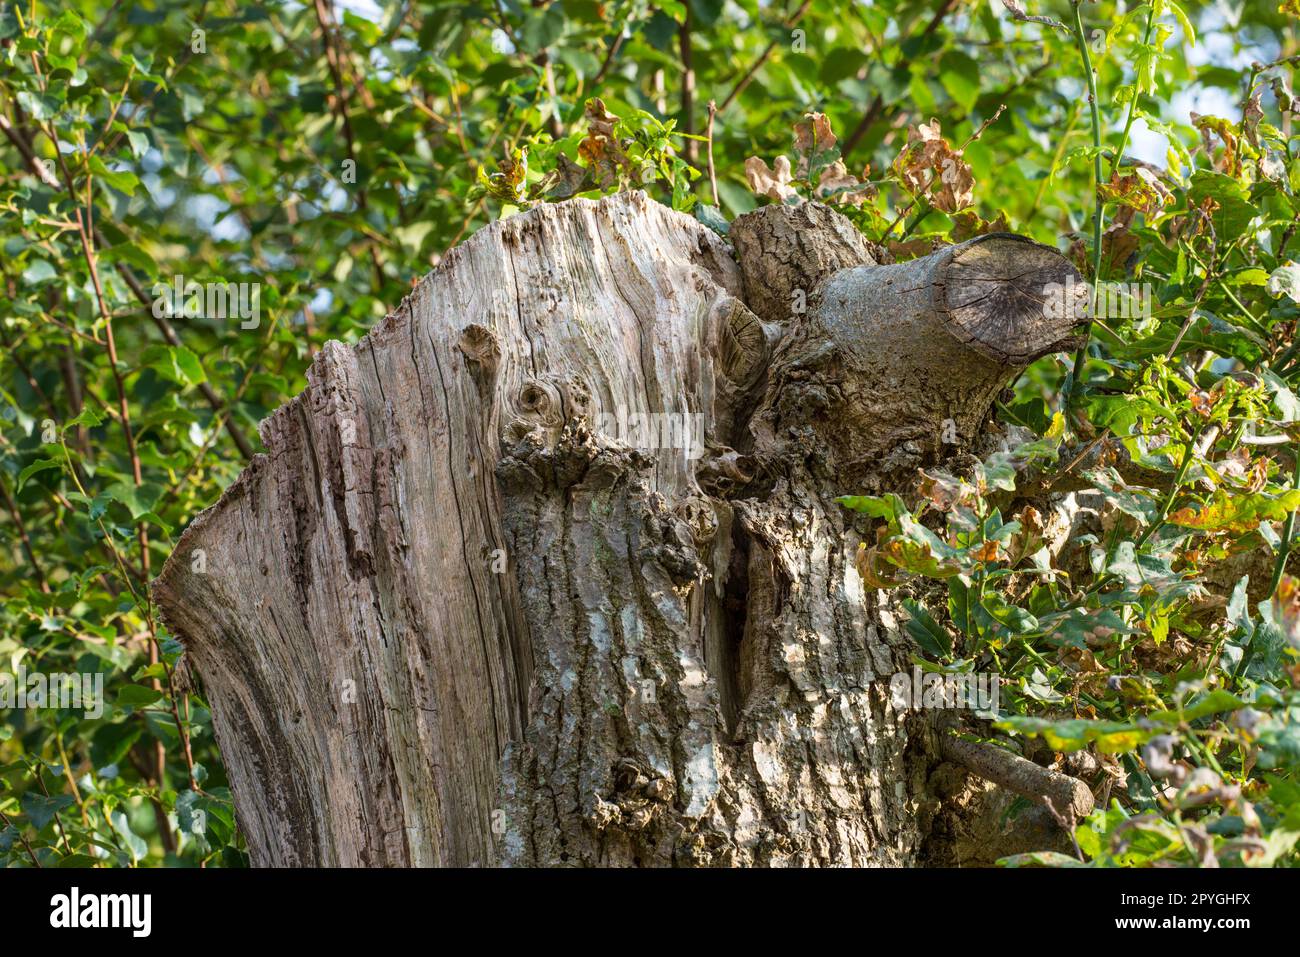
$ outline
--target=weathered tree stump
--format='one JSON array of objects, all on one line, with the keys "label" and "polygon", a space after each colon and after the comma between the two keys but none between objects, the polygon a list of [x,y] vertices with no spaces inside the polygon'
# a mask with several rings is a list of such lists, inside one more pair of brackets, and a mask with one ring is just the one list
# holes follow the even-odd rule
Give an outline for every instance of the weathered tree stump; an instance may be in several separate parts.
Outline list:
[{"label": "weathered tree stump", "polygon": [[840,494],[900,488],[922,467],[973,442],[998,391],[1034,357],[1071,346],[1074,320],[1041,309],[1042,286],[1074,274],[1057,252],[1015,236],[989,235],[905,264],[880,266],[849,223],[825,207],[764,207],[732,225],[739,263],[716,233],[635,193],[538,207],[485,228],[450,254],[398,309],[355,346],[328,343],[308,373],[309,387],[261,424],[267,450],[186,531],[155,585],[156,598],[202,680],[255,865],[701,865],[906,864],[920,862],[936,806],[926,779],[939,754],[933,721],[890,704],[889,678],[910,667],[911,646],[886,595],[867,590],[853,563],[864,530],[832,500]]}]

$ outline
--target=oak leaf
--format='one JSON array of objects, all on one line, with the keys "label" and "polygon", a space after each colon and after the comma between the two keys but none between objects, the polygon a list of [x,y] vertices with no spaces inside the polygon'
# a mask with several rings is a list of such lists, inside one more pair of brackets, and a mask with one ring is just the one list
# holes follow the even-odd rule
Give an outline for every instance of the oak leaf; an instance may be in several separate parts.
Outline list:
[{"label": "oak leaf", "polygon": [[750,157],[745,164],[746,176],[751,190],[757,194],[771,198],[783,203],[792,198],[798,198],[798,192],[789,185],[793,178],[789,159],[783,155],[777,157],[774,163],[774,169],[770,169],[760,157]]}]

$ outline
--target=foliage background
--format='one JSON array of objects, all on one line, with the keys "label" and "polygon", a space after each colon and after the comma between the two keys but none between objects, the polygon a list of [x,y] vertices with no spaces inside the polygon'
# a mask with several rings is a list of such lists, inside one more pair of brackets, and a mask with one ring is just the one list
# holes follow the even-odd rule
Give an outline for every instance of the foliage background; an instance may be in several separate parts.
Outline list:
[{"label": "foliage background", "polygon": [[[636,185],[716,226],[763,201],[747,187],[745,160],[791,153],[791,129],[811,111],[827,116],[848,173],[877,185],[869,201],[844,207],[873,239],[946,240],[992,221],[1069,250],[1092,275],[1097,178],[1112,185],[1102,212],[1104,278],[1155,282],[1160,300],[1154,320],[1096,327],[1082,390],[1066,409],[1072,356],[1046,357],[1021,379],[1001,415],[1061,443],[1114,433],[1154,470],[1176,478],[1172,494],[1114,491],[1119,514],[1094,566],[1025,597],[1015,590],[1012,558],[984,546],[1023,533],[991,501],[1004,472],[946,481],[980,526],[925,538],[915,503],[857,503],[883,520],[882,544],[912,542],[932,563],[899,549],[887,575],[954,578],[978,596],[968,621],[919,591],[914,626],[932,668],[976,668],[996,661],[1010,682],[998,741],[1104,755],[1116,803],[1079,828],[1080,857],[1096,863],[1294,863],[1300,815],[1289,605],[1209,586],[1208,569],[1234,549],[1261,550],[1280,573],[1290,544],[1290,445],[1242,446],[1247,420],[1291,442],[1295,278],[1285,270],[1300,186],[1290,89],[1300,27],[1294,2],[1084,3],[1079,10],[1096,75],[1099,151],[1076,37],[987,0],[760,2],[753,0],[406,2],[374,6],[220,0],[32,0],[0,6],[0,525],[0,656],[5,670],[106,673],[107,708],[99,720],[57,709],[0,711],[0,859],[12,866],[245,864],[207,708],[150,602],[148,586],[186,522],[216,499],[257,449],[256,422],[301,387],[313,353],[328,338],[357,339],[454,245],[488,221],[566,184],[575,165],[599,172],[596,192]],[[907,131],[933,118],[971,169],[974,220],[937,211],[905,187]],[[261,324],[154,316],[151,290],[176,279],[261,283]],[[1216,492],[1235,516],[1257,495],[1255,521],[1177,528],[1170,516],[1198,515]],[[1129,154],[1155,165],[1168,196],[1153,202],[1114,161],[1122,139]],[[1214,772],[1187,795],[1154,772],[1161,763]],[[1071,24],[1070,0],[1048,0],[1027,10]],[[1208,447],[1187,450],[1215,414],[1220,427]],[[607,139],[588,136],[605,115],[620,118]],[[1108,615],[1072,632],[1070,616]],[[1220,119],[1192,126],[1192,111]]]}]

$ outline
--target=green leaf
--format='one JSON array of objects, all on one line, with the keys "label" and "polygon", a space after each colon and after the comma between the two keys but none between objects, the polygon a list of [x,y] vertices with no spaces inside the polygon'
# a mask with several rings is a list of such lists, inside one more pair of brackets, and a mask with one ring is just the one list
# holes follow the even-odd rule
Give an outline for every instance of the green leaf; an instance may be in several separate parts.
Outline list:
[{"label": "green leaf", "polygon": [[123,841],[133,862],[138,862],[146,857],[148,852],[148,844],[132,830],[125,814],[121,811],[113,811],[109,816],[113,829]]},{"label": "green leaf", "polygon": [[16,94],[15,99],[21,108],[34,119],[40,121],[49,120],[59,111],[60,101],[56,98],[48,94],[34,91],[22,90]]},{"label": "green leaf", "polygon": [[1196,46],[1196,33],[1193,25],[1179,4],[1171,0],[1163,0],[1163,5],[1170,10],[1171,10],[1182,28],[1190,46]]},{"label": "green leaf", "polygon": [[24,813],[38,832],[44,829],[54,818],[56,813],[73,804],[75,799],[70,795],[56,795],[48,797],[39,793],[28,791],[21,796],[20,805]]},{"label": "green leaf", "polygon": [[923,650],[935,657],[943,659],[950,658],[952,653],[951,638],[922,605],[910,599],[904,599],[903,604],[910,617],[905,626],[908,633]]},{"label": "green leaf", "polygon": [[1192,704],[1184,707],[1181,711],[1172,709],[1153,713],[1150,717],[1152,720],[1168,722],[1176,724],[1182,720],[1190,721],[1210,715],[1237,710],[1248,706],[1246,702],[1226,690],[1218,689],[1203,695]]},{"label": "green leaf", "polygon": [[161,493],[161,488],[153,483],[147,483],[136,487],[132,482],[120,481],[106,488],[103,494],[126,507],[130,513],[133,521],[151,512],[154,505]]},{"label": "green leaf", "polygon": [[1273,397],[1273,403],[1281,420],[1287,422],[1293,422],[1300,421],[1300,400],[1282,379],[1269,369],[1265,368],[1261,370],[1267,388]]},{"label": "green leaf", "polygon": [[127,684],[120,688],[115,700],[118,707],[141,708],[146,707],[159,701],[162,697],[162,693],[156,689],[136,684]]},{"label": "green leaf", "polygon": [[1265,286],[1270,276],[1265,270],[1257,268],[1247,268],[1232,274],[1227,281],[1229,285],[1236,286],[1248,285],[1253,286]]},{"label": "green leaf", "polygon": [[1291,300],[1300,302],[1300,264],[1289,262],[1274,270],[1268,277],[1266,287],[1267,291],[1274,296],[1287,295]]},{"label": "green leaf", "polygon": [[102,251],[101,258],[104,262],[119,263],[125,263],[147,275],[157,272],[157,265],[153,257],[147,253],[138,245],[134,243],[121,243]]},{"label": "green leaf", "polygon": [[46,458],[35,461],[24,468],[19,474],[17,482],[17,490],[21,491],[30,477],[40,472],[53,469],[62,469],[65,461],[61,458]]},{"label": "green leaf", "polygon": [[1025,609],[1005,601],[1002,596],[994,592],[988,592],[980,604],[992,618],[1016,634],[1028,634],[1038,629],[1039,621]]},{"label": "green leaf", "polygon": [[1065,853],[1054,851],[1039,851],[1022,853],[1001,858],[997,862],[998,866],[1008,868],[1041,867],[1082,868],[1088,865]]},{"label": "green leaf", "polygon": [[695,217],[703,224],[721,235],[727,235],[731,225],[718,207],[707,204],[699,204],[694,211]]},{"label": "green leaf", "polygon": [[153,345],[145,351],[144,360],[147,365],[169,380],[183,386],[194,386],[207,380],[199,358],[190,350],[183,346]]},{"label": "green leaf", "polygon": [[436,225],[430,222],[417,222],[393,230],[393,235],[397,240],[412,257],[418,256],[425,239]]},{"label": "green leaf", "polygon": [[1200,205],[1207,199],[1213,200],[1220,207],[1212,214],[1217,235],[1224,236],[1237,236],[1246,231],[1251,220],[1259,214],[1259,209],[1249,200],[1249,190],[1237,180],[1225,174],[1206,170],[1199,170],[1192,175],[1188,198],[1193,204]]},{"label": "green leaf", "polygon": [[22,278],[25,283],[32,285],[39,285],[52,280],[57,277],[57,271],[50,263],[42,259],[32,259],[23,271]]},{"label": "green leaf", "polygon": [[126,130],[126,134],[133,156],[137,159],[141,158],[148,151],[150,144],[148,136],[143,131],[133,130]]},{"label": "green leaf", "polygon": [[899,496],[891,493],[884,496],[868,496],[858,495],[840,496],[834,500],[844,507],[877,518],[883,518],[895,523],[903,514],[910,514],[910,510]]},{"label": "green leaf", "polygon": [[104,419],[97,409],[89,405],[85,405],[80,413],[76,416],[64,423],[63,429],[65,430],[78,426],[85,426],[89,428],[93,428],[102,424]]},{"label": "green leaf", "polygon": [[940,83],[956,103],[965,113],[972,110],[979,95],[980,87],[980,69],[978,63],[968,55],[958,50],[953,49],[944,53],[939,62],[939,75]]},{"label": "green leaf", "polygon": [[175,805],[179,827],[184,834],[202,835],[206,830],[206,814],[203,809],[205,802],[204,798],[198,792],[192,790],[184,792],[177,797]]},{"label": "green leaf", "polygon": [[127,170],[110,170],[99,156],[92,156],[89,162],[90,169],[102,181],[113,188],[132,197],[139,184],[139,180],[135,173]]}]

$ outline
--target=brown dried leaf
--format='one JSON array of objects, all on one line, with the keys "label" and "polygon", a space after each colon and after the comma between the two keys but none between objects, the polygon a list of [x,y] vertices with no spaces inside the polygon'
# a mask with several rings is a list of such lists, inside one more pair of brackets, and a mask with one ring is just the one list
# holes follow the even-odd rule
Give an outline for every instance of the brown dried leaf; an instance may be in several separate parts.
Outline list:
[{"label": "brown dried leaf", "polygon": [[937,119],[933,119],[927,124],[909,126],[907,143],[894,162],[893,169],[907,188],[914,194],[923,194],[932,179],[937,157],[941,155],[946,146],[940,132],[940,125]]},{"label": "brown dried leaf", "polygon": [[1237,134],[1229,121],[1219,117],[1203,115],[1191,111],[1190,116],[1193,126],[1200,130],[1207,156],[1214,157],[1213,134],[1217,134],[1224,144],[1224,153],[1220,161],[1215,163],[1216,170],[1233,172],[1236,168],[1239,147]]},{"label": "brown dried leaf", "polygon": [[1056,28],[1068,33],[1070,29],[1063,23],[1047,16],[1029,15],[1017,0],[1002,0],[1003,5],[1011,15],[1013,20],[1024,22],[1038,22]]},{"label": "brown dried leaf", "polygon": [[1274,618],[1282,627],[1283,633],[1291,647],[1300,647],[1300,579],[1283,573],[1276,593],[1271,600]]},{"label": "brown dried leaf", "polygon": [[1259,124],[1264,117],[1264,112],[1261,105],[1262,95],[1262,90],[1258,89],[1253,91],[1244,109],[1242,127],[1244,134],[1253,147],[1259,148],[1258,133]]},{"label": "brown dried leaf", "polygon": [[612,138],[614,134],[613,128],[619,117],[609,112],[601,99],[593,96],[585,105],[585,117],[592,134],[606,138]]},{"label": "brown dried leaf", "polygon": [[631,162],[614,136],[614,127],[619,118],[608,111],[600,98],[592,98],[586,102],[584,115],[588,125],[588,133],[578,146],[579,159],[587,166],[599,186],[606,187],[616,181],[620,171],[631,170]]},{"label": "brown dried leaf", "polygon": [[1042,514],[1032,506],[1026,506],[1021,512],[1018,519],[1025,531],[1033,538],[1042,539],[1045,531],[1045,524]]},{"label": "brown dried leaf", "polygon": [[1212,413],[1215,403],[1215,398],[1211,393],[1204,390],[1195,389],[1190,393],[1188,397],[1192,410],[1203,417],[1208,418]]},{"label": "brown dried leaf", "polygon": [[[803,157],[815,151],[824,151],[835,146],[837,139],[833,132],[828,118],[823,113],[807,113],[794,127],[794,150]],[[801,164],[806,161],[801,158]]]},{"label": "brown dried leaf", "polygon": [[898,569],[882,557],[876,547],[869,547],[860,543],[855,563],[860,576],[869,587],[880,590],[892,588],[899,584],[896,574]]},{"label": "brown dried leaf", "polygon": [[[843,162],[838,160],[821,172],[816,192],[817,197],[827,202],[857,206],[876,195],[876,187],[863,183],[859,178],[848,172]],[[864,178],[868,175],[869,167],[864,170]]]},{"label": "brown dried leaf", "polygon": [[557,167],[548,174],[539,185],[539,192],[543,192],[550,201],[559,201],[570,198],[578,193],[590,188],[591,184],[588,169],[572,161],[565,154],[559,153],[557,160]]},{"label": "brown dried leaf", "polygon": [[919,469],[920,478],[917,484],[918,493],[927,501],[939,510],[947,511],[975,496],[976,490],[970,485],[943,471],[928,472]]},{"label": "brown dried leaf", "polygon": [[793,179],[790,160],[783,155],[777,157],[774,163],[774,169],[770,169],[760,157],[750,157],[745,163],[746,176],[751,190],[759,195],[768,197],[783,203],[789,199],[798,197],[797,191],[788,185]]},{"label": "brown dried leaf", "polygon": [[1102,245],[1103,275],[1113,275],[1127,274],[1137,254],[1139,243],[1138,237],[1134,235],[1126,225],[1116,224],[1104,231]]},{"label": "brown dried leaf", "polygon": [[943,213],[952,213],[971,206],[973,202],[974,177],[971,168],[961,157],[961,153],[949,151],[942,159],[938,168],[940,181],[942,186],[939,192],[930,198],[934,207]]},{"label": "brown dried leaf", "polygon": [[1277,149],[1266,149],[1258,156],[1257,164],[1260,175],[1266,179],[1273,181],[1281,181],[1286,174],[1286,155]]},{"label": "brown dried leaf", "polygon": [[893,170],[908,189],[917,196],[930,192],[930,203],[943,213],[953,213],[972,205],[974,180],[970,166],[964,160],[960,151],[954,150],[941,135],[941,128],[937,119],[931,119],[929,123],[909,128],[907,144],[894,161]]},{"label": "brown dried leaf", "polygon": [[919,238],[905,241],[888,241],[888,251],[893,262],[903,262],[930,254],[935,249],[932,239]]}]

